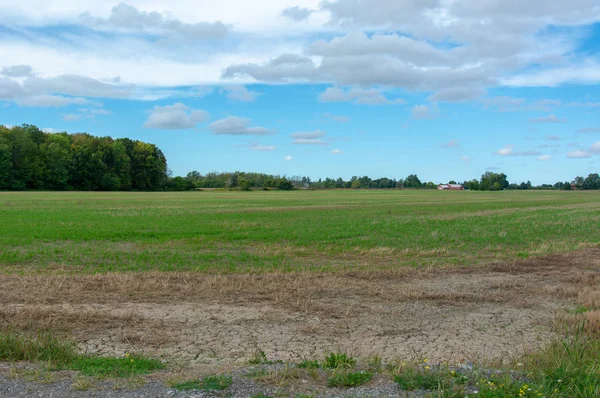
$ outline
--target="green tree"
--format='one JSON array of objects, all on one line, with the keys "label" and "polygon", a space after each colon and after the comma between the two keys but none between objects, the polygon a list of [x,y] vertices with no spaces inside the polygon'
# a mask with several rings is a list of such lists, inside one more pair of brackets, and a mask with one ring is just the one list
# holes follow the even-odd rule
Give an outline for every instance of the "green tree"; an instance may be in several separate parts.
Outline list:
[{"label": "green tree", "polygon": [[412,174],[407,177],[404,181],[404,187],[409,188],[418,188],[422,187],[422,184],[420,180],[417,175]]}]

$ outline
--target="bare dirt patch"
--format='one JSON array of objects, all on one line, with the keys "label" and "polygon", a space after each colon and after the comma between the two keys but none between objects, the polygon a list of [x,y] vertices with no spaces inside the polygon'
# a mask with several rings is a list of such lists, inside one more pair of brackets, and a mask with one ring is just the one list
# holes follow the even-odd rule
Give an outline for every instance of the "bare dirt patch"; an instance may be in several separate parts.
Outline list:
[{"label": "bare dirt patch", "polygon": [[233,363],[245,361],[257,350],[263,350],[270,359],[290,361],[320,357],[327,351],[345,350],[364,358],[377,354],[385,359],[421,357],[436,361],[456,362],[508,358],[543,345],[552,336],[555,317],[576,306],[598,301],[600,286],[600,248],[591,248],[572,254],[466,268],[409,269],[358,271],[213,275],[186,273],[138,273],[70,276],[45,275],[27,276],[0,275],[0,328],[53,329],[71,333],[91,352],[116,355],[129,351],[140,351],[170,359],[200,364]]}]

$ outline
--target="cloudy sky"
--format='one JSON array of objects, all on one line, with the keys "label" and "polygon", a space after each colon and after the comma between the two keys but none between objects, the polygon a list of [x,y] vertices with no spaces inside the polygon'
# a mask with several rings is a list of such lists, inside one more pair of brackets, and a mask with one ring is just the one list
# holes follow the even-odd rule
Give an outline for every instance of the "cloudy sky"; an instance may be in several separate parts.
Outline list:
[{"label": "cloudy sky", "polygon": [[0,125],[35,124],[50,131],[87,132],[97,135],[134,138],[158,144],[164,150],[173,173],[244,170],[318,177],[385,176],[400,178],[415,172],[424,180],[442,181],[471,179],[488,170],[505,172],[511,181],[553,182],[600,171],[600,3],[596,0],[548,0],[544,2],[515,0],[225,0],[131,0],[125,3],[109,0],[21,0],[0,0]]}]

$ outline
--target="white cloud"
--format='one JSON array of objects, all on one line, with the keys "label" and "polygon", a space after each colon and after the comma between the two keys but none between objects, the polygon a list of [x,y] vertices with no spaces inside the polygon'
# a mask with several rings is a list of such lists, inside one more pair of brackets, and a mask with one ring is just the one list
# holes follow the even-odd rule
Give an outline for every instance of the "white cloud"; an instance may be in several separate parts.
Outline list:
[{"label": "white cloud", "polygon": [[437,107],[430,108],[429,106],[425,105],[417,105],[411,109],[411,113],[413,118],[416,119],[433,119],[437,117],[438,117],[438,112],[439,114]]},{"label": "white cloud", "polygon": [[250,150],[255,151],[272,151],[276,150],[276,147],[272,145],[267,146],[259,145],[251,145],[249,148]]},{"label": "white cloud", "polygon": [[173,130],[190,129],[195,127],[199,124],[209,119],[209,115],[206,111],[200,110],[194,110],[187,106],[181,103],[175,103],[174,105],[160,106],[155,106],[151,112],[147,120],[144,125],[145,128],[154,129],[168,129]]},{"label": "white cloud", "polygon": [[287,156],[283,159],[286,161],[290,161],[293,160],[293,157],[291,156]]},{"label": "white cloud", "polygon": [[470,163],[472,158],[470,157],[472,156],[463,155],[459,157],[461,158],[460,159],[464,162],[468,164]]},{"label": "white cloud", "polygon": [[553,124],[562,123],[566,123],[566,121],[567,120],[558,118],[556,115],[552,114],[550,115],[536,118],[532,118],[529,120],[533,123],[546,123]]},{"label": "white cloud", "polygon": [[334,149],[330,152],[334,155],[339,155],[344,153],[344,151],[339,149]]},{"label": "white cloud", "polygon": [[168,15],[155,11],[148,12],[139,10],[133,6],[123,3],[112,8],[109,18],[98,18],[94,17],[88,12],[81,15],[80,18],[81,23],[89,27],[101,29],[116,29],[139,33],[152,34],[157,34],[171,39],[186,40],[222,39],[227,35],[229,28],[220,21],[211,23],[207,22],[187,23]]},{"label": "white cloud", "polygon": [[84,98],[80,97],[68,97],[57,95],[53,95],[43,94],[17,99],[16,102],[20,105],[30,107],[66,107],[72,105],[85,105],[90,103],[90,101]]},{"label": "white cloud", "polygon": [[325,132],[318,130],[311,132],[299,132],[291,134],[291,138],[293,139],[293,144],[300,145],[324,145],[327,143],[322,139],[326,136]]},{"label": "white cloud", "polygon": [[551,159],[553,157],[549,155],[543,155],[538,157],[538,159],[541,161],[546,161]]},{"label": "white cloud", "polygon": [[291,134],[291,138],[296,139],[315,139],[322,138],[326,136],[326,133],[322,131],[318,130],[311,132],[299,132]]},{"label": "white cloud", "polygon": [[245,86],[241,85],[230,85],[223,88],[223,89],[227,94],[227,98],[232,101],[243,102],[252,102],[258,98],[262,93],[252,91],[248,90]]},{"label": "white cloud", "polygon": [[407,102],[402,99],[397,99],[391,100],[385,97],[385,95],[376,89],[365,89],[353,88],[346,90],[336,87],[330,87],[320,94],[319,99],[322,102],[351,102],[357,104],[380,105],[403,104]]},{"label": "white cloud", "polygon": [[29,76],[33,75],[33,70],[31,66],[27,65],[14,65],[5,67],[0,70],[0,75],[2,75],[13,78],[29,77]]},{"label": "white cloud", "polygon": [[283,16],[297,22],[305,20],[309,18],[313,10],[297,6],[289,7],[283,10],[281,14]]},{"label": "white cloud", "polygon": [[509,146],[501,148],[494,154],[501,156],[538,156],[542,155],[539,151],[535,151],[531,150],[527,151],[514,151],[512,146]]},{"label": "white cloud", "polygon": [[229,116],[229,117],[210,123],[209,128],[213,134],[220,135],[251,135],[258,136],[274,134],[273,130],[262,127],[257,127],[251,126],[252,121],[248,118],[233,116]]},{"label": "white cloud", "polygon": [[591,148],[591,152],[594,153],[600,154],[600,141],[598,141],[593,144],[592,144]]},{"label": "white cloud", "polygon": [[578,159],[583,158],[589,158],[592,156],[591,155],[588,151],[582,150],[574,150],[576,151],[572,151],[568,152],[567,157],[570,158]]}]

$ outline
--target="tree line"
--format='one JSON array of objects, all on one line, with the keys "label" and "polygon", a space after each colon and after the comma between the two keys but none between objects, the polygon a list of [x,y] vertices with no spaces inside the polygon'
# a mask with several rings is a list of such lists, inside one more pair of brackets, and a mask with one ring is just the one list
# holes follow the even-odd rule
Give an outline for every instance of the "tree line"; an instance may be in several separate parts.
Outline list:
[{"label": "tree line", "polygon": [[[194,170],[185,176],[172,177],[168,171],[166,157],[156,145],[126,138],[97,137],[84,133],[73,134],[44,132],[35,126],[25,124],[21,126],[8,128],[0,125],[0,190],[80,190],[127,191],[131,190],[148,191],[164,190],[181,191],[206,188],[243,190],[262,189],[290,190],[295,189],[398,189],[407,188],[436,189],[439,183],[421,181],[415,173],[401,179],[385,178],[372,179],[367,176],[354,176],[348,180],[341,178],[328,178],[316,180],[303,176],[285,176],[246,172],[210,172],[204,175]],[[585,178],[578,176],[574,180],[534,186],[530,182],[510,183],[505,173],[486,172],[480,179],[465,180],[460,184],[469,190],[496,191],[510,189],[525,189],[600,190],[600,175],[592,174]],[[457,181],[449,181],[451,185]]]},{"label": "tree line", "polygon": [[10,128],[0,125],[0,189],[5,190],[90,190],[119,191],[138,190],[143,191],[163,189],[168,182],[166,158],[159,148],[152,144],[126,138],[95,137],[85,133],[70,134],[64,133],[47,133],[32,125],[24,125]]}]

